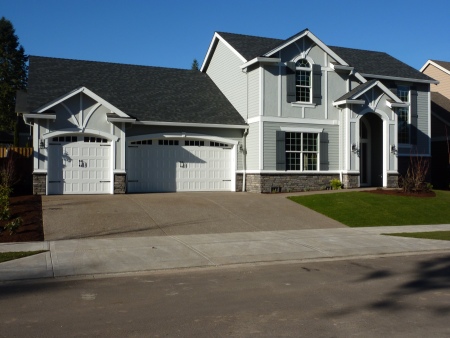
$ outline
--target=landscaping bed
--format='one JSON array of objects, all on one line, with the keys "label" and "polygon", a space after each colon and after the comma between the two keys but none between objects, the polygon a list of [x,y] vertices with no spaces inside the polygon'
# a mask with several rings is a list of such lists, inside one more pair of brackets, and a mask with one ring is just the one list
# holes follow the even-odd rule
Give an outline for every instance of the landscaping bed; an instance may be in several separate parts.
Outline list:
[{"label": "landscaping bed", "polygon": [[44,239],[42,213],[42,205],[41,196],[35,195],[18,195],[10,197],[10,207],[11,219],[21,217],[23,222],[15,234],[10,235],[9,231],[3,230],[3,226],[8,222],[5,221],[0,221],[0,242],[24,242],[43,241]]}]

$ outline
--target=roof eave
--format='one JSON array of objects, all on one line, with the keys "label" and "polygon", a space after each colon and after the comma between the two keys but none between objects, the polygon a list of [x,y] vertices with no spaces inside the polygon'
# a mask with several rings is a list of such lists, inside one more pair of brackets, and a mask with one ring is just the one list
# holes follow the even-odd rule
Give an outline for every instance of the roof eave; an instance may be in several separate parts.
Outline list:
[{"label": "roof eave", "polygon": [[276,65],[281,62],[281,58],[277,58],[261,57],[257,57],[247,62],[240,66],[241,69],[244,70],[252,65],[259,63],[260,64],[271,64]]},{"label": "roof eave", "polygon": [[333,106],[337,107],[340,106],[350,104],[364,104],[365,102],[365,100],[349,99],[345,99],[347,100],[335,101],[333,102]]},{"label": "roof eave", "polygon": [[442,71],[449,75],[450,75],[450,70],[443,67],[432,60],[428,60],[420,70],[420,72],[422,72],[430,65],[432,65]]},{"label": "roof eave", "polygon": [[439,82],[440,81],[432,80],[418,79],[389,76],[372,74],[361,73],[362,76],[372,78],[381,79],[394,80],[411,82],[422,83],[438,84]]},{"label": "roof eave", "polygon": [[238,129],[248,129],[249,127],[246,123],[245,125],[225,124],[215,124],[199,123],[177,122],[152,121],[137,121],[133,124],[140,125],[147,125],[166,126],[189,127],[213,128]]}]

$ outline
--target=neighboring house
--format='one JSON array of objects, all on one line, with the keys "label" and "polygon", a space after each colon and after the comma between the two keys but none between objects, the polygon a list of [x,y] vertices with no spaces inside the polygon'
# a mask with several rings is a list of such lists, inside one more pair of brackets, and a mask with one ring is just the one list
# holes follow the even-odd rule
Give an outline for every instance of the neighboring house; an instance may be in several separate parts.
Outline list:
[{"label": "neighboring house", "polygon": [[435,188],[448,189],[450,182],[450,62],[432,60],[428,60],[420,71],[425,74],[439,81],[439,84],[431,86],[431,107],[432,155],[431,178],[432,183]]},{"label": "neighboring house", "polygon": [[226,33],[215,33],[200,71],[184,70],[36,57],[30,57],[29,83],[26,110],[22,111],[25,121],[33,125],[35,154],[34,169],[34,192],[39,194],[187,191],[240,191],[261,192],[314,190],[327,188],[331,179],[339,178],[346,188],[365,186],[397,187],[399,173],[406,170],[411,153],[430,157],[430,84],[436,81],[385,53],[327,46],[307,29],[290,38],[282,40]]}]

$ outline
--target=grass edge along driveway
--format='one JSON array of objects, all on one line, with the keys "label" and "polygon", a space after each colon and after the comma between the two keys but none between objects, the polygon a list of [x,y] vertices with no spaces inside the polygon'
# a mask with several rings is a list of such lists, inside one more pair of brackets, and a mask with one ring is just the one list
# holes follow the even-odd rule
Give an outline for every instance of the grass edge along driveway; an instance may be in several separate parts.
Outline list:
[{"label": "grass edge along driveway", "polygon": [[290,196],[289,199],[346,225],[352,227],[389,226],[412,225],[441,224],[446,224],[450,223],[450,192],[446,191],[435,191],[436,197],[419,198],[419,197],[385,195],[366,192],[353,192],[324,194],[301,196]]},{"label": "grass edge along driveway", "polygon": [[36,251],[16,252],[0,252],[0,263],[8,261],[26,257],[34,255],[41,253],[46,252],[46,250],[41,250],[40,251]]}]

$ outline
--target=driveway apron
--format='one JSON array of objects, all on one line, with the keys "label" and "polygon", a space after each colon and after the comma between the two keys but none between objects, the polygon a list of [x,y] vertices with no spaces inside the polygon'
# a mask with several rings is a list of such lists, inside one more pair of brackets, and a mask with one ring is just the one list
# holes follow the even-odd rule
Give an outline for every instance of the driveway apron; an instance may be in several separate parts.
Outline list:
[{"label": "driveway apron", "polygon": [[229,192],[217,193],[199,192],[197,193],[168,193],[109,195],[71,195],[43,196],[43,219],[45,240],[77,239],[84,238],[101,238],[139,236],[171,236],[201,234],[312,229],[337,228],[344,226],[340,223],[286,199],[286,195],[268,194],[234,193]]}]

